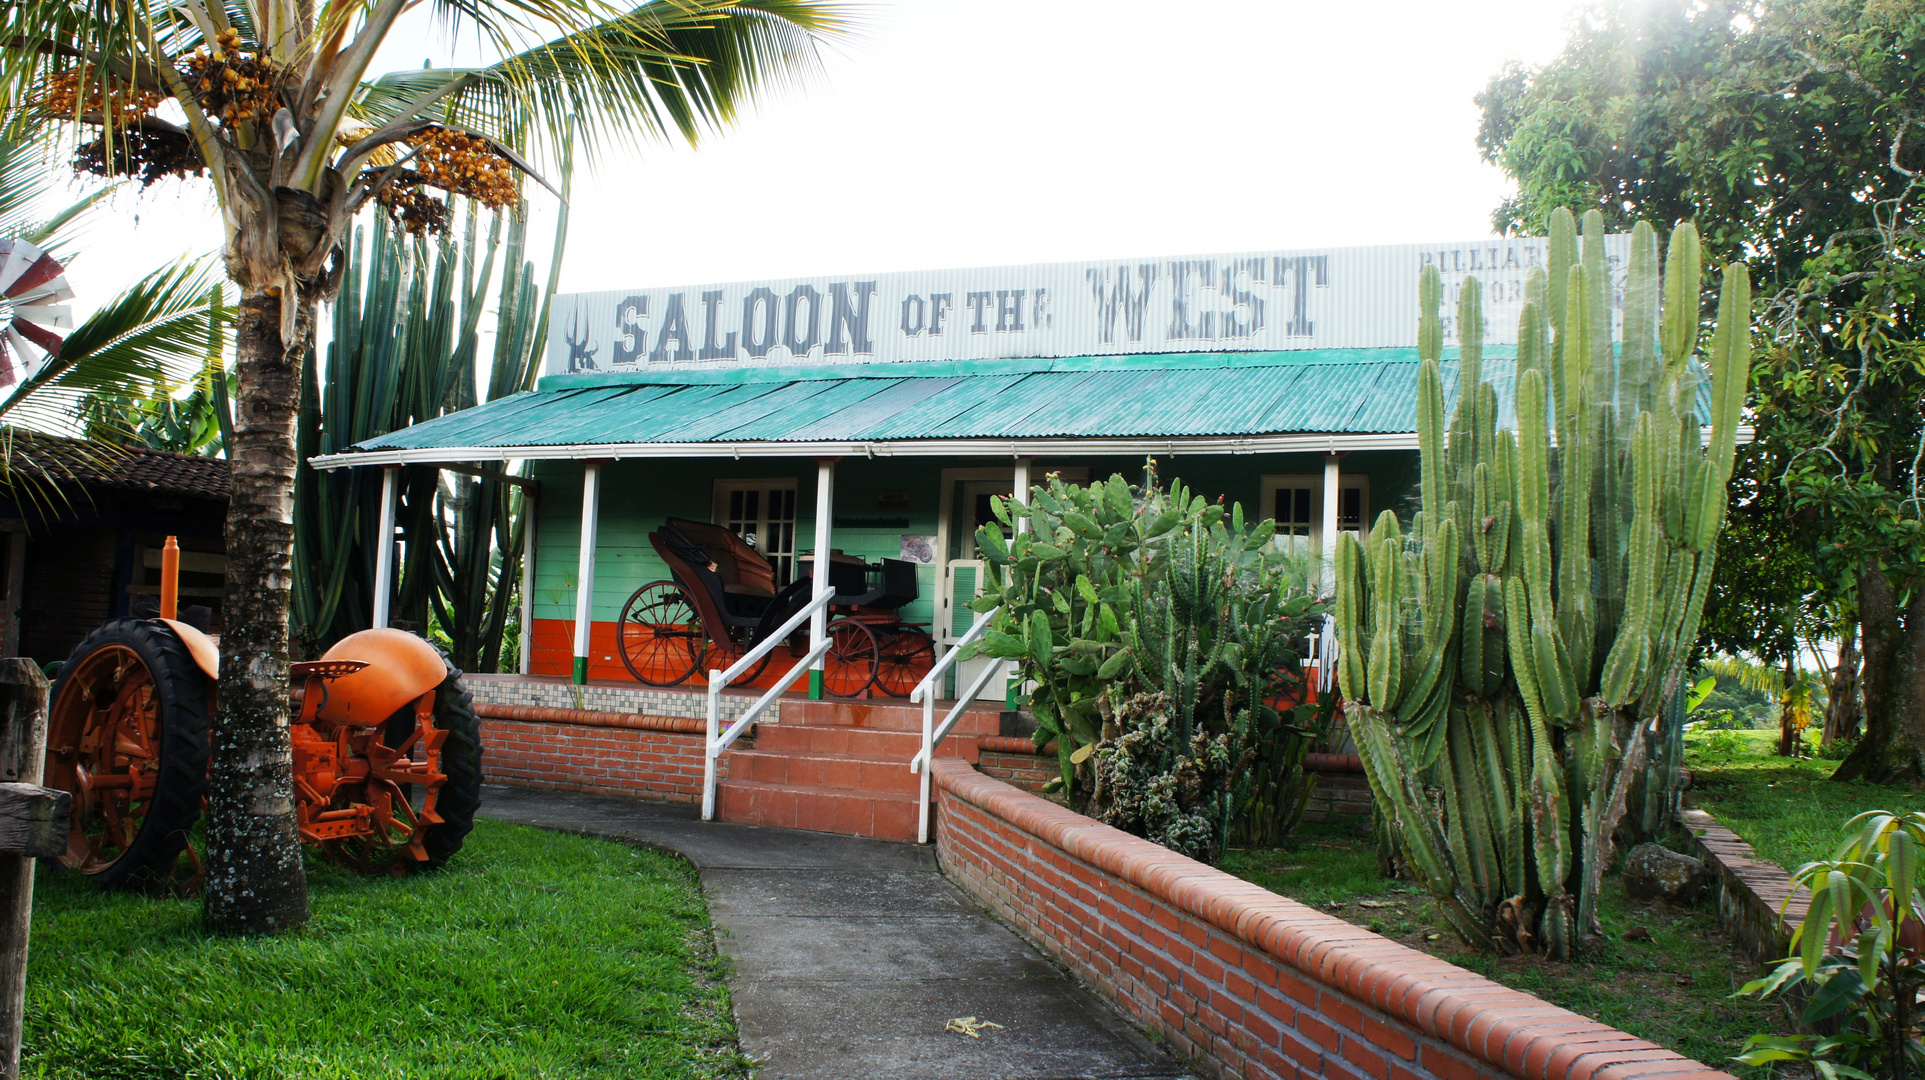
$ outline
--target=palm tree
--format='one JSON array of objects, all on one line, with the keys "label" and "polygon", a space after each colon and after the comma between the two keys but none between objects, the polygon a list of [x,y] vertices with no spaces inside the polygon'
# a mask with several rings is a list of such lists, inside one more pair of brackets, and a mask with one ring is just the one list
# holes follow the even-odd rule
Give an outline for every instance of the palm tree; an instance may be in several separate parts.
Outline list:
[{"label": "palm tree", "polygon": [[[474,34],[501,60],[483,68],[423,68],[370,77],[371,61],[401,15],[422,0],[0,0],[0,89],[16,106],[91,125],[100,137],[78,148],[77,164],[108,174],[206,173],[222,214],[225,269],[237,289],[237,393],[219,701],[208,796],[205,922],[216,932],[273,933],[304,924],[309,907],[293,815],[286,720],[291,513],[301,369],[311,347],[316,305],[331,298],[338,282],[343,239],[356,212],[375,202],[416,232],[446,228],[449,207],[430,190],[467,196],[499,210],[519,198],[514,173],[537,176],[531,163],[573,141],[590,155],[615,138],[699,135],[729,122],[761,87],[814,73],[819,43],[848,29],[847,13],[829,0],[647,0],[632,9],[598,0],[429,0],[447,30]],[[181,113],[177,124],[154,113],[163,102]]]}]

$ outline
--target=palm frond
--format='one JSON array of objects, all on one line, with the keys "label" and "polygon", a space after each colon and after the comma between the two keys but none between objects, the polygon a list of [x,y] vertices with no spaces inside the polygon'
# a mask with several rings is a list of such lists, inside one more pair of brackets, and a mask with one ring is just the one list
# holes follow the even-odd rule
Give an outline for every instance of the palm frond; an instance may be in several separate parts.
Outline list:
[{"label": "palm frond", "polygon": [[589,154],[614,137],[639,135],[653,140],[677,134],[691,143],[731,122],[754,96],[766,89],[803,84],[820,72],[819,45],[826,39],[847,33],[855,22],[845,6],[816,0],[654,0],[512,56],[485,68],[412,71],[385,76],[364,87],[359,105],[365,121],[379,124],[406,115],[423,96],[441,94],[429,116],[518,147],[538,141],[553,149],[577,134]]},{"label": "palm frond", "polygon": [[66,172],[64,164],[56,161],[51,140],[46,135],[46,126],[28,130],[0,128],[0,237],[25,239],[58,258],[64,257],[63,248],[73,240],[60,235],[120,186],[108,185],[45,217],[44,200],[55,172]]},{"label": "palm frond", "polygon": [[1737,658],[1725,656],[1714,656],[1706,659],[1699,667],[1702,672],[1759,692],[1775,693],[1783,690],[1783,677],[1778,669]]},{"label": "palm frond", "polygon": [[0,400],[0,416],[12,415],[12,421],[56,427],[69,422],[78,397],[90,393],[143,395],[158,387],[179,385],[198,376],[210,349],[210,334],[225,336],[224,320],[209,313],[220,311],[218,293],[213,287],[218,273],[211,259],[184,259],[152,272],[95,311],[65,339],[59,356]]}]

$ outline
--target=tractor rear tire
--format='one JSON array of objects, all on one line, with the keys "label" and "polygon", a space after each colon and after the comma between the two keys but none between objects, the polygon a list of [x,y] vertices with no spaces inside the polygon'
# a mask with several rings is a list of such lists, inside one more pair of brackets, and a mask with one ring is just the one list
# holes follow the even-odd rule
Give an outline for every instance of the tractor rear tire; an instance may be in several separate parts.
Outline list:
[{"label": "tractor rear tire", "polygon": [[437,795],[436,810],[443,820],[429,832],[424,844],[429,857],[426,868],[438,868],[460,850],[473,826],[481,798],[482,752],[479,721],[469,692],[461,681],[462,673],[443,657],[449,674],[436,691],[435,724],[448,734],[441,748],[440,769],[448,778]]},{"label": "tractor rear tire", "polygon": [[[90,632],[60,668],[49,694],[49,746],[45,784],[74,793],[74,828],[69,850],[59,861],[104,888],[157,884],[171,878],[202,810],[210,752],[210,684],[177,635],[158,620],[117,619]],[[142,803],[137,834],[110,859],[103,860],[89,830],[105,824],[92,802],[83,799],[77,766],[101,777],[101,755],[85,755],[79,747],[92,712],[82,695],[84,683],[98,696],[103,690],[116,693],[142,679],[142,674],[98,654],[116,649],[138,662],[153,685],[151,705],[129,713],[144,729],[131,738],[158,758],[152,795]],[[147,770],[129,762],[128,775]],[[116,755],[108,754],[105,762],[111,769]]]}]

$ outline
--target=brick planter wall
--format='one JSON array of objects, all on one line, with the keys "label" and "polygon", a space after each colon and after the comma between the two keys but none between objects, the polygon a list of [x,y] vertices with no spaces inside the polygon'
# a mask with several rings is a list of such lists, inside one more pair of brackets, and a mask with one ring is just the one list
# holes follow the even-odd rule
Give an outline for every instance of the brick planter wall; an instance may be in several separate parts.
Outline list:
[{"label": "brick planter wall", "polygon": [[1757,858],[1753,848],[1704,810],[1688,809],[1680,812],[1679,821],[1691,838],[1696,855],[1704,861],[1716,884],[1720,922],[1750,956],[1762,963],[1773,963],[1788,955],[1791,936],[1809,911],[1810,893],[1802,888],[1793,888],[1789,875],[1781,866]]},{"label": "brick planter wall", "polygon": [[977,767],[980,771],[1026,791],[1041,794],[1044,785],[1052,778],[1060,775],[1054,741],[1039,749],[1030,737],[983,736],[980,741],[980,755]]},{"label": "brick planter wall", "polygon": [[[481,722],[484,780],[529,789],[584,791],[666,802],[699,802],[702,796],[704,719],[498,705],[477,702]],[[727,776],[726,758],[718,764],[718,776]]]},{"label": "brick planter wall", "polygon": [[1176,1052],[1221,1078],[1340,1076],[1349,1080],[1474,1080],[1506,1076],[1526,1080],[1728,1080],[1726,1074],[1269,892],[978,773],[960,760],[936,761],[938,854],[949,877],[1044,951],[1066,965],[1144,1027],[1160,1032]]}]

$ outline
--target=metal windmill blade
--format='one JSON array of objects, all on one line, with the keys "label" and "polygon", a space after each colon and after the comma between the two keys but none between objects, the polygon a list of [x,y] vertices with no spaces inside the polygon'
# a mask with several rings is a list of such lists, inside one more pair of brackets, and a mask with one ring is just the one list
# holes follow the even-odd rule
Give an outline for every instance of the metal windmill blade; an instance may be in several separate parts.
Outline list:
[{"label": "metal windmill blade", "polygon": [[74,327],[71,309],[65,302],[74,297],[66,282],[62,265],[30,242],[19,239],[0,239],[0,332],[0,389],[9,388],[32,377],[51,359],[58,357],[65,332]]}]

